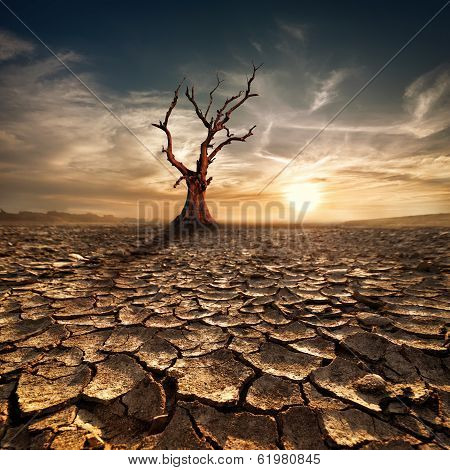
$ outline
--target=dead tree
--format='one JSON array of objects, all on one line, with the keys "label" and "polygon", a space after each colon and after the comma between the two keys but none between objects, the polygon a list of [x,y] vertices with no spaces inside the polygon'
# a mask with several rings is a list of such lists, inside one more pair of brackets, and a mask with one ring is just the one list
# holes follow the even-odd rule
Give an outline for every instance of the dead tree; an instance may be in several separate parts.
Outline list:
[{"label": "dead tree", "polygon": [[[182,211],[172,223],[178,226],[189,228],[210,227],[216,224],[208,209],[205,198],[206,191],[213,178],[208,176],[208,167],[216,158],[219,152],[226,146],[234,142],[245,142],[247,138],[253,135],[253,131],[256,126],[251,127],[244,135],[237,136],[230,131],[229,124],[232,113],[251,98],[259,95],[250,91],[256,72],[261,66],[253,66],[252,74],[247,80],[246,89],[226,99],[222,106],[217,110],[215,116],[208,117],[213,101],[215,92],[223,82],[217,74],[217,82],[214,88],[209,92],[209,101],[205,111],[201,111],[194,94],[194,87],[186,88],[186,96],[193,106],[197,116],[206,128],[206,137],[200,145],[199,157],[196,163],[196,169],[192,170],[176,159],[173,149],[173,138],[168,126],[171,114],[177,103],[180,89],[184,80],[179,85],[175,91],[173,99],[163,121],[152,125],[165,132],[167,139],[167,146],[162,148],[162,152],[166,154],[168,161],[182,174],[173,187],[185,180],[187,187],[187,198]],[[220,132],[223,137],[220,142],[215,142]]]}]

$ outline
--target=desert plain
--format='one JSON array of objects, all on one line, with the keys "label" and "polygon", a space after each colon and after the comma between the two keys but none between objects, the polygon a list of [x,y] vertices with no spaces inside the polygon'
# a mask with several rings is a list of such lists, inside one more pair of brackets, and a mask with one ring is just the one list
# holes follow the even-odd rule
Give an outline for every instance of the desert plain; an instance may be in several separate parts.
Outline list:
[{"label": "desert plain", "polygon": [[[0,441],[4,449],[450,449],[450,383],[447,327],[450,322],[449,271],[448,252],[450,229],[443,227],[382,228],[348,226],[299,228],[225,228],[213,236],[200,236],[137,246],[135,225],[4,226],[0,226]],[[151,240],[157,229],[146,228],[146,237]]]}]

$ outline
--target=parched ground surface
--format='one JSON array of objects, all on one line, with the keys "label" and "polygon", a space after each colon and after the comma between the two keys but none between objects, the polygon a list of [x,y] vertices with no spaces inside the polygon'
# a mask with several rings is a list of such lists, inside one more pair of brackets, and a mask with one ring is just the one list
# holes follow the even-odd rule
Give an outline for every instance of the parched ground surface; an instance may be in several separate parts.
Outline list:
[{"label": "parched ground surface", "polygon": [[337,448],[372,449],[449,449],[450,388],[447,327],[450,320],[448,289],[449,264],[446,258],[450,236],[444,229],[383,230],[379,229],[323,228],[304,230],[222,230],[218,237],[180,241],[133,252],[135,227],[0,227],[0,439],[2,448],[65,449],[102,448],[155,449],[316,449]]}]

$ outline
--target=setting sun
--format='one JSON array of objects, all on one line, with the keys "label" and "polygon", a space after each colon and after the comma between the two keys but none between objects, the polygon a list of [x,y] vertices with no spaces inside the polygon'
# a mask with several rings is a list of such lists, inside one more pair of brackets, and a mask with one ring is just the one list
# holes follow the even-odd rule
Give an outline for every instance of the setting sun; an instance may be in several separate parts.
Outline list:
[{"label": "setting sun", "polygon": [[308,204],[308,210],[312,210],[316,209],[320,202],[321,196],[320,188],[316,185],[309,183],[302,183],[290,186],[285,193],[285,198],[290,204],[294,204],[296,210],[301,210],[304,204]]}]

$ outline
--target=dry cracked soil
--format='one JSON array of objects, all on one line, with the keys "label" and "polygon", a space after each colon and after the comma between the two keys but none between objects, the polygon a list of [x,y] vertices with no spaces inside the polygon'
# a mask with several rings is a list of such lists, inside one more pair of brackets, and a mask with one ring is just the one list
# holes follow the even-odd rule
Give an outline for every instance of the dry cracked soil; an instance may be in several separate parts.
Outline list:
[{"label": "dry cracked soil", "polygon": [[448,243],[450,233],[444,229],[393,229],[324,227],[301,230],[271,229],[223,229],[213,236],[195,237],[137,248],[135,226],[81,226],[35,227],[1,226],[0,247],[0,447],[8,449],[328,449],[449,449],[450,384],[447,328],[450,322]]}]

